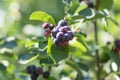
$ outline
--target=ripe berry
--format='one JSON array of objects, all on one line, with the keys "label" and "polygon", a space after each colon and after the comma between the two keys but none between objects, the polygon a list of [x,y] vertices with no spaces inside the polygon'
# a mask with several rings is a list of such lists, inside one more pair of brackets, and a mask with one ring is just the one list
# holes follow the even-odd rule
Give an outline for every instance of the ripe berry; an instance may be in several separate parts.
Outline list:
[{"label": "ripe berry", "polygon": [[41,67],[37,67],[34,72],[35,72],[36,75],[39,75],[43,73],[43,71]]},{"label": "ripe berry", "polygon": [[56,38],[60,40],[63,40],[65,37],[63,32],[59,32],[56,34]]},{"label": "ripe berry", "polygon": [[65,27],[60,27],[59,30],[60,31],[65,33],[69,30],[71,29],[67,26],[63,26]]},{"label": "ripe berry", "polygon": [[58,26],[67,26],[67,21],[63,20],[61,20],[58,22]]},{"label": "ripe berry", "polygon": [[48,78],[50,76],[50,72],[49,71],[45,71],[44,73],[43,71],[43,78]]},{"label": "ripe berry", "polygon": [[46,29],[49,28],[50,25],[47,23],[43,23],[42,26],[42,28]]},{"label": "ripe berry", "polygon": [[55,39],[56,38],[56,34],[59,32],[57,28],[54,28],[52,31],[52,35]]},{"label": "ripe berry", "polygon": [[31,80],[37,80],[38,75],[37,75],[34,73],[32,73],[31,76]]},{"label": "ripe berry", "polygon": [[60,40],[59,42],[59,40],[55,38],[54,40],[53,38],[53,42],[55,45],[59,45]]},{"label": "ripe berry", "polygon": [[49,24],[49,28],[51,31],[54,27],[54,25],[53,24]]},{"label": "ripe berry", "polygon": [[51,30],[46,30],[44,35],[47,37],[51,34]]},{"label": "ripe berry", "polygon": [[31,74],[32,73],[34,72],[36,68],[35,65],[29,65],[31,66],[27,66],[26,71],[26,72]]}]

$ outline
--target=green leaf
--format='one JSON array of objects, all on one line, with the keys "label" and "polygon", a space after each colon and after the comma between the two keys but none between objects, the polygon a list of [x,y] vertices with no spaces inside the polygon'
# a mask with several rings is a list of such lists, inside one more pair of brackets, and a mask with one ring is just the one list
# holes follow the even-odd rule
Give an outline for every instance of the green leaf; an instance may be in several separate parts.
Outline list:
[{"label": "green leaf", "polygon": [[1,43],[0,48],[7,48],[12,49],[17,46],[17,44],[16,40],[12,40],[14,41],[5,41],[2,45]]},{"label": "green leaf", "polygon": [[53,44],[52,46],[51,44],[51,51],[50,49],[51,53],[52,56],[56,62],[57,63],[62,60],[67,58],[68,56],[69,51],[68,50],[68,46],[63,47],[61,46],[57,46]]},{"label": "green leaf", "polygon": [[54,18],[46,13],[41,11],[36,11],[32,13],[30,17],[30,20],[39,20],[43,22],[46,22],[51,23],[55,25],[56,24]]},{"label": "green leaf", "polygon": [[76,9],[80,6],[78,2],[79,1],[73,1],[75,2],[71,2],[70,5],[68,12],[68,13],[73,14],[75,13]]},{"label": "green leaf", "polygon": [[107,0],[107,3],[106,0],[100,0],[99,3],[99,8],[100,10],[105,9],[111,9],[114,3],[114,0]]},{"label": "green leaf", "polygon": [[54,64],[53,60],[49,57],[45,58],[44,58],[40,60],[40,64],[46,64],[50,65]]},{"label": "green leaf", "polygon": [[18,58],[19,63],[24,64],[28,63],[32,61],[38,57],[38,55],[36,54],[21,54],[23,55],[19,55]]},{"label": "green leaf", "polygon": [[30,40],[29,40],[25,43],[25,47],[29,47],[35,45],[37,42]]},{"label": "green leaf", "polygon": [[4,66],[1,62],[0,65],[0,70],[2,71],[6,71],[6,66]]},{"label": "green leaf", "polygon": [[89,69],[88,66],[82,63],[77,63],[81,69],[87,72],[88,72]]},{"label": "green leaf", "polygon": [[120,68],[120,59],[119,55],[115,53],[112,51],[111,52],[109,55],[112,60],[116,62],[116,63]]}]

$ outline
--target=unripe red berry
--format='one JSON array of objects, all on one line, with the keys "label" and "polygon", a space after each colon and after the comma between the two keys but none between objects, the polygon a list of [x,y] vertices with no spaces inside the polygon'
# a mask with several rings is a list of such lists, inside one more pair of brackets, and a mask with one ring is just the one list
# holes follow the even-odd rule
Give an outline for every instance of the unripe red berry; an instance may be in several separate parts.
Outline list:
[{"label": "unripe red berry", "polygon": [[47,38],[51,33],[51,30],[46,30],[44,34]]},{"label": "unripe red berry", "polygon": [[116,53],[119,53],[120,49],[120,47],[114,46],[116,47],[112,50]]},{"label": "unripe red berry", "polygon": [[43,23],[42,26],[42,28],[46,29],[49,28],[50,25],[47,23]]}]

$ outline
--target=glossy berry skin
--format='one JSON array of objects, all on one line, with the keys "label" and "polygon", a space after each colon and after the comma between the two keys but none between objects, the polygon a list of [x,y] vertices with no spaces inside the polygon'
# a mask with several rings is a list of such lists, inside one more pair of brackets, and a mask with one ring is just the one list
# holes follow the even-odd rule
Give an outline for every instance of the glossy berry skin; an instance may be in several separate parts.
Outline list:
[{"label": "glossy berry skin", "polygon": [[52,35],[55,39],[56,38],[56,34],[59,32],[57,28],[54,28],[52,31]]},{"label": "glossy berry skin", "polygon": [[42,28],[46,29],[49,28],[50,25],[47,23],[43,23],[42,26]]},{"label": "glossy berry skin", "polygon": [[56,34],[56,38],[59,40],[64,40],[65,37],[63,32],[59,32]]},{"label": "glossy berry skin", "polygon": [[37,67],[34,72],[36,75],[39,75],[43,73],[43,71],[41,67]]},{"label": "glossy berry skin", "polygon": [[63,20],[61,20],[58,22],[58,26],[67,26],[67,21]]},{"label": "glossy berry skin", "polygon": [[64,32],[65,33],[69,30],[71,29],[67,26],[63,26],[65,27],[60,27],[59,30],[60,32]]},{"label": "glossy berry skin", "polygon": [[35,65],[29,65],[28,67],[27,65],[26,71],[27,73],[32,74],[35,70],[36,69]]},{"label": "glossy berry skin", "polygon": [[59,45],[59,41],[60,42],[58,39],[54,38],[53,41],[53,42],[55,45]]},{"label": "glossy berry skin", "polygon": [[54,25],[53,24],[49,24],[49,28],[51,31],[54,27]]},{"label": "glossy berry skin", "polygon": [[43,71],[43,78],[49,78],[50,74],[50,72],[49,71],[45,71],[44,73]]}]

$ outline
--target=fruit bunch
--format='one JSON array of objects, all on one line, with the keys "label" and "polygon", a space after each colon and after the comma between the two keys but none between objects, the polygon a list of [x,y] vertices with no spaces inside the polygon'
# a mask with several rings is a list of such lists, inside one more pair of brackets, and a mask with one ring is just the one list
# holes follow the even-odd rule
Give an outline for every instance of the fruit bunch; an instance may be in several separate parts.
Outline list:
[{"label": "fruit bunch", "polygon": [[120,40],[116,40],[114,43],[115,45],[114,49],[113,49],[115,53],[119,53],[120,51]]},{"label": "fruit bunch", "polygon": [[46,23],[46,22],[42,24],[42,28],[46,29],[45,30],[45,34],[43,34],[47,37],[51,34],[51,30],[55,27],[54,26],[53,24]]},{"label": "fruit bunch", "polygon": [[43,72],[43,69],[41,67],[37,67],[34,65],[29,65],[28,67],[27,65],[26,72],[30,74],[31,74],[31,80],[37,80],[38,76],[41,75],[44,77],[42,78],[48,78],[50,74],[50,72],[48,71]]},{"label": "fruit bunch", "polygon": [[55,45],[66,46],[68,43],[68,41],[73,39],[73,32],[72,32],[67,24],[67,21],[63,20],[60,20],[55,28],[53,28],[52,33],[52,38],[53,42]]}]

